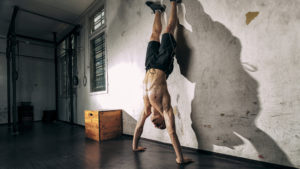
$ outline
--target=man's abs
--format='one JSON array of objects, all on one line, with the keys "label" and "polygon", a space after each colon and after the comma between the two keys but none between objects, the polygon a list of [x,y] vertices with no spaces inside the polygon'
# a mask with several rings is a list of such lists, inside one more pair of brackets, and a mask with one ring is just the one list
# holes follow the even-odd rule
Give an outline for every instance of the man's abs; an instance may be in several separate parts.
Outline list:
[{"label": "man's abs", "polygon": [[166,87],[166,73],[159,69],[150,68],[146,73],[145,78],[143,84],[144,82],[144,92],[148,92],[147,93],[156,88],[162,88]]}]

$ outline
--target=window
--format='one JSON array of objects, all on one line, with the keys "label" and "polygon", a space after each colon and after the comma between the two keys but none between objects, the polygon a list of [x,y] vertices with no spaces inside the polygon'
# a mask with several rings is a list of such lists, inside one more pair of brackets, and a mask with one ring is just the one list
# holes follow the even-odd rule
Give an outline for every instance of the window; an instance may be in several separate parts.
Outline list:
[{"label": "window", "polygon": [[105,24],[105,17],[104,8],[100,8],[102,9],[100,10],[94,15],[93,16],[91,20],[91,33],[92,33],[98,29],[103,27]]},{"label": "window", "polygon": [[106,83],[105,62],[105,35],[106,34],[102,33],[99,35],[94,39],[91,42],[92,51],[93,65],[94,70],[93,71],[93,91],[105,91],[106,89]]},{"label": "window", "polygon": [[92,16],[91,31],[90,46],[91,60],[91,91],[94,92],[103,92],[107,91],[107,87],[106,82],[107,78],[106,73],[106,52],[105,45],[106,47],[105,36],[105,19],[104,8],[100,8],[102,9],[98,11]]}]

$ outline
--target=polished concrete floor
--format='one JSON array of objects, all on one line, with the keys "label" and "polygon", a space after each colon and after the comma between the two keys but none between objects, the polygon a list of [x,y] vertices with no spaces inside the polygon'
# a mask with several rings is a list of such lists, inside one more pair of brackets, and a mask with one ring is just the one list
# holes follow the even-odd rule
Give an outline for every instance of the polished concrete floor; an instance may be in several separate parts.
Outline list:
[{"label": "polished concrete floor", "polygon": [[171,146],[145,140],[141,140],[141,144],[147,148],[147,152],[135,153],[131,151],[131,137],[127,136],[123,136],[118,139],[103,142],[99,143],[85,138],[84,128],[79,126],[73,126],[59,122],[49,124],[45,124],[37,121],[32,127],[26,127],[16,136],[11,135],[7,125],[0,125],[0,169],[99,169],[97,168],[106,169],[176,169],[180,168],[191,169],[256,169],[271,168],[260,166],[259,164],[240,161],[233,159],[228,159],[206,154],[202,154],[191,150],[184,150],[185,155],[196,161],[191,164],[183,166],[175,164],[175,155]]}]

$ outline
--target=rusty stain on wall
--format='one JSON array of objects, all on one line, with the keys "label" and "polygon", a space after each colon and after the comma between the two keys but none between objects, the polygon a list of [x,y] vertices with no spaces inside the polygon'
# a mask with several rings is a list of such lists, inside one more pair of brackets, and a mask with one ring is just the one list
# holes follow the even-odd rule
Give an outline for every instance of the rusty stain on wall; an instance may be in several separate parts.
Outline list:
[{"label": "rusty stain on wall", "polygon": [[209,128],[213,127],[212,126],[208,124],[209,125],[204,125],[204,127]]},{"label": "rusty stain on wall", "polygon": [[250,22],[258,16],[259,12],[248,12],[246,15],[246,23],[247,25],[251,23]]},{"label": "rusty stain on wall", "polygon": [[177,106],[175,106],[174,108],[173,106],[173,111],[174,115],[180,114],[178,112]]}]

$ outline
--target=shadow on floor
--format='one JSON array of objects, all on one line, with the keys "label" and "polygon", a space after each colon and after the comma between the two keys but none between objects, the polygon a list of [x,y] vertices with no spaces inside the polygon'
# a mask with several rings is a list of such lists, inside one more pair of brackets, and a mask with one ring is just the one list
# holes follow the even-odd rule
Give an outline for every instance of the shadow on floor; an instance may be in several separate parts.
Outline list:
[{"label": "shadow on floor", "polygon": [[12,136],[6,126],[0,126],[0,136],[7,136],[5,137],[0,137],[0,169],[7,169],[16,168],[25,169],[43,169],[45,168],[74,169],[160,169],[211,169],[230,168],[249,169],[265,169],[270,168],[250,162],[243,161],[218,157],[213,155],[197,152],[193,150],[183,149],[183,153],[196,161],[186,166],[180,166],[175,163],[175,155],[172,146],[141,139],[141,144],[149,149],[141,153],[136,153],[131,150],[132,136],[125,136],[115,139],[99,142],[85,138],[85,131],[83,127],[77,126],[73,126],[69,124],[59,122],[47,124],[36,122],[33,126],[32,130],[27,130],[16,136]]}]

